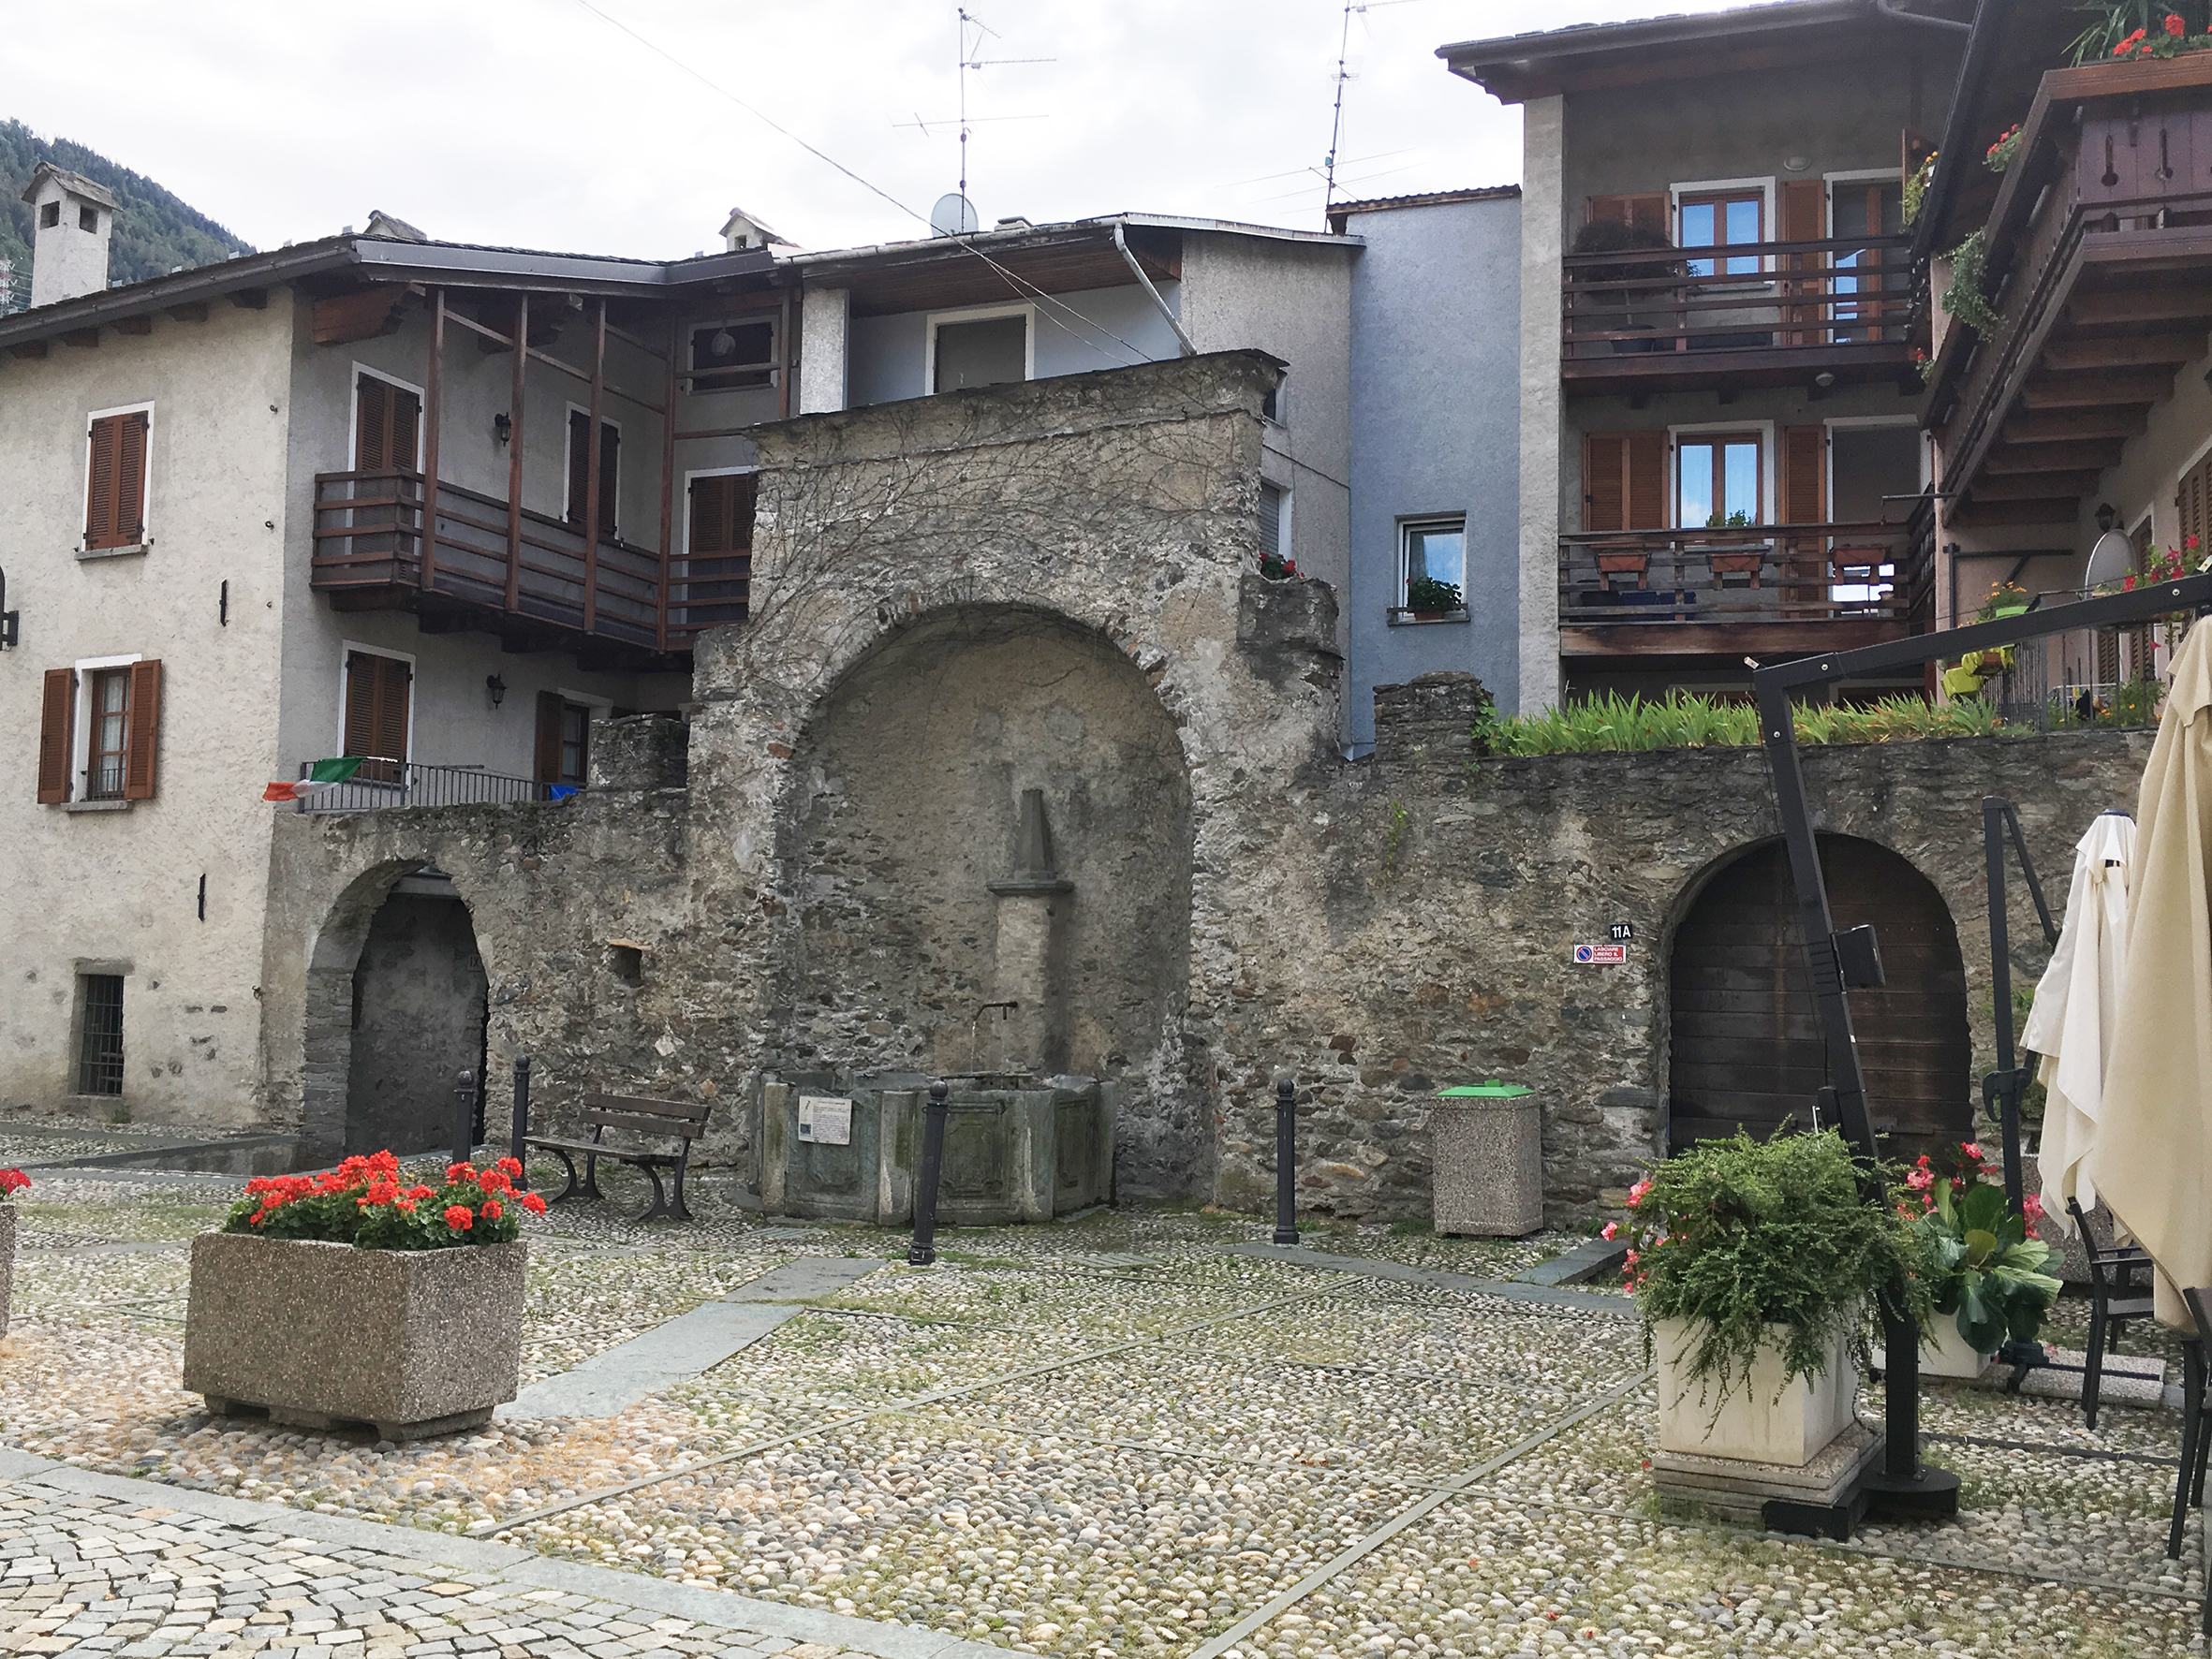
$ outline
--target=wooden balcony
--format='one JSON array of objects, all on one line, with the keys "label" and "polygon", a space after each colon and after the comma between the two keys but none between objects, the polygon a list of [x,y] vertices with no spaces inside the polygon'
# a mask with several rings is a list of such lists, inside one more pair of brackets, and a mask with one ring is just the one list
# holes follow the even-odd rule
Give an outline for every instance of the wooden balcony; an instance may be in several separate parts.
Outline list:
[{"label": "wooden balcony", "polygon": [[2166,60],[2093,65],[2044,74],[1985,229],[1987,265],[2006,328],[1992,341],[1954,324],[1939,357],[1930,405],[1943,444],[1947,525],[2053,524],[2072,528],[2101,471],[2119,463],[2127,440],[2148,430],[2150,409],[2172,394],[2176,370],[2204,357],[2212,325],[2212,52]]},{"label": "wooden balcony", "polygon": [[1739,386],[1806,386],[1824,374],[1836,382],[1895,382],[1919,391],[1912,360],[1907,235],[1870,238],[1737,244],[1725,249],[1570,254],[1563,258],[1562,376],[1568,395],[1633,394]]},{"label": "wooden balcony", "polygon": [[312,585],[341,610],[405,609],[416,613],[425,631],[476,630],[496,634],[510,650],[576,650],[612,666],[647,667],[689,655],[696,633],[746,616],[750,554],[672,560],[613,536],[591,537],[578,525],[525,509],[516,519],[507,503],[441,479],[437,484],[434,531],[425,549],[424,477],[417,472],[327,473],[317,477]]},{"label": "wooden balcony", "polygon": [[1930,537],[1924,510],[1910,525],[1828,523],[1583,534],[1562,538],[1559,562],[1560,650],[1564,657],[1712,656],[1736,663],[1744,656],[1793,655],[1887,641],[1919,631],[1931,612]]}]

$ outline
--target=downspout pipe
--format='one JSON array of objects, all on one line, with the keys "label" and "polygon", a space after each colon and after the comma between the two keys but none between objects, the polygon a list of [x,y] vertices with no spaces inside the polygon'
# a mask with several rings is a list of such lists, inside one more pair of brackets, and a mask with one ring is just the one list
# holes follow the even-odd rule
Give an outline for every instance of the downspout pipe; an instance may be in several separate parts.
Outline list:
[{"label": "downspout pipe", "polygon": [[1959,22],[1947,18],[1912,13],[1902,9],[1903,0],[1873,0],[1875,11],[1894,21],[1970,35],[1972,28],[1971,23]]},{"label": "downspout pipe", "polygon": [[1138,283],[1150,299],[1179,341],[1181,355],[1187,357],[1199,355],[1198,349],[1163,297],[1144,272],[1125,240],[1123,224],[1117,220],[1113,228],[1113,242],[1116,250]]}]

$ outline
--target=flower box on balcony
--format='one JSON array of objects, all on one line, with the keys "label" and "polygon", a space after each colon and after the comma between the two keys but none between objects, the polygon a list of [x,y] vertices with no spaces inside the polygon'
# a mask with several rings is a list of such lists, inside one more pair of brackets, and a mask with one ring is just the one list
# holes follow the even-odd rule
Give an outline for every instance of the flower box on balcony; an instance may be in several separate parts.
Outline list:
[{"label": "flower box on balcony", "polygon": [[519,1241],[468,1248],[399,1251],[312,1241],[211,1232],[193,1241],[183,1370],[184,1388],[202,1394],[215,1416],[258,1411],[280,1422],[318,1429],[363,1423],[393,1442],[480,1426],[517,1394],[526,1244]]}]

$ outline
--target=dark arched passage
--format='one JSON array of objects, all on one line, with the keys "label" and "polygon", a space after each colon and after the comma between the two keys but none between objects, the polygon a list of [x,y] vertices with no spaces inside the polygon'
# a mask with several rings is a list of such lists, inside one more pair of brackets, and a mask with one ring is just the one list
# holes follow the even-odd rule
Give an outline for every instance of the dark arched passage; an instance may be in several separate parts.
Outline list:
[{"label": "dark arched passage", "polygon": [[[1824,1076],[1824,1057],[1800,946],[1787,850],[1778,841],[1749,852],[1719,871],[1703,889],[1675,933],[1671,962],[1670,1142],[1674,1149],[1744,1129],[1762,1137],[1792,1119],[1804,1127]],[[1873,1118],[1890,1155],[1909,1158],[1972,1130],[1971,1060],[1963,962],[1949,909],[1934,886],[1898,854],[1871,842],[1832,835],[1820,843],[1834,919],[1838,929],[1871,924],[1876,930],[1888,983],[1850,995]]]}]

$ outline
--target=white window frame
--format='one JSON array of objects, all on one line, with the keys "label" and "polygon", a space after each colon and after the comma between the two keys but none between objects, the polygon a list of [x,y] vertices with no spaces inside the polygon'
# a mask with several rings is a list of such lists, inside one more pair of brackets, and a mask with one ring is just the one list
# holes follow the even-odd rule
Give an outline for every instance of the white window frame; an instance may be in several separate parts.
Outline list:
[{"label": "white window frame", "polygon": [[936,395],[936,379],[938,330],[942,325],[983,321],[1005,316],[1020,316],[1025,318],[1024,381],[1036,379],[1037,306],[1032,302],[1010,303],[976,306],[929,313],[925,316],[925,354],[923,384],[926,395]]},{"label": "white window frame", "polygon": [[[758,311],[687,321],[683,328],[685,367],[679,371],[686,396],[720,397],[758,392],[778,387],[783,376],[781,322],[775,311]],[[698,332],[710,328],[732,328],[763,324],[769,327],[771,337],[771,358],[767,366],[769,378],[762,386],[700,389],[694,377],[700,372],[689,360],[692,338]],[[741,369],[758,365],[737,365]]]},{"label": "white window frame", "polygon": [[1294,564],[1293,519],[1294,487],[1261,478],[1261,488],[1276,491],[1278,501],[1277,534],[1278,546],[1276,556]]},{"label": "white window frame", "polygon": [[[589,419],[589,406],[566,401],[562,437],[563,484],[560,499],[564,524],[567,507],[571,495],[573,456],[567,435],[575,414],[582,414]],[[613,528],[609,534],[615,539],[621,539],[622,519],[620,493],[620,462],[618,458],[613,506]],[[614,429],[618,435],[618,457],[622,425],[619,419],[601,414],[600,425]]]},{"label": "white window frame", "polygon": [[[88,411],[85,423],[86,440],[81,484],[79,495],[79,503],[89,503],[91,488],[91,435],[94,425],[102,418],[141,412],[146,415],[145,467],[141,499],[141,535],[139,546],[151,546],[154,540],[155,468],[153,441],[155,400]],[[77,551],[89,551],[87,535],[81,522]],[[118,552],[125,550],[109,548],[102,552]]]},{"label": "white window frame", "polygon": [[[410,668],[407,716],[407,745],[411,752],[417,748],[417,708],[420,670],[419,659],[415,654],[366,642],[342,639],[337,666],[336,745],[331,752],[334,757],[346,755],[346,728],[347,665],[351,654],[357,653],[405,662]],[[416,764],[412,753],[401,764]],[[384,785],[390,787],[404,787],[404,784]],[[374,780],[361,780],[375,787]]]},{"label": "white window frame", "polygon": [[359,471],[358,428],[359,411],[358,381],[364,374],[392,387],[414,393],[418,400],[417,448],[412,470],[420,474],[424,469],[429,402],[425,387],[405,380],[376,366],[356,360],[352,363],[346,389],[348,419],[346,471]]},{"label": "white window frame", "polygon": [[1778,462],[1777,446],[1778,439],[1777,423],[1772,419],[1753,420],[1703,422],[1668,426],[1667,476],[1674,481],[1668,492],[1667,517],[1673,529],[1697,529],[1705,527],[1680,524],[1679,450],[1683,437],[1694,439],[1702,435],[1756,432],[1762,444],[1760,523],[1775,523]]},{"label": "white window frame", "polygon": [[1463,608],[1466,603],[1467,581],[1466,538],[1468,515],[1464,511],[1402,515],[1395,520],[1397,549],[1396,609],[1408,609],[1408,592],[1409,583],[1409,533],[1416,530],[1457,525],[1461,537],[1461,580],[1457,585],[1461,592]]},{"label": "white window frame", "polygon": [[684,486],[682,497],[682,539],[683,556],[688,559],[692,552],[690,541],[692,517],[689,507],[691,487],[698,478],[755,474],[761,470],[760,466],[740,464],[687,469],[682,475]]},{"label": "white window frame", "polygon": [[89,706],[88,683],[94,672],[118,668],[126,668],[147,659],[142,653],[81,659],[73,663],[73,727],[70,736],[72,779],[75,785],[70,798],[74,800],[93,800],[89,785],[89,745],[92,711]]},{"label": "white window frame", "polygon": [[[1762,195],[1762,242],[1777,241],[1777,178],[1770,176],[1676,183],[1670,185],[1670,227],[1675,245],[1681,246],[1680,216],[1685,195],[1709,195],[1755,189]],[[1762,257],[1759,273],[1734,273],[1742,286],[1759,285],[1773,269],[1771,258]],[[1725,283],[1731,273],[1719,269],[1725,255],[1717,248],[1713,256],[1716,262],[1715,277],[1709,280]],[[1697,250],[1686,250],[1691,257],[1699,257]]]}]

